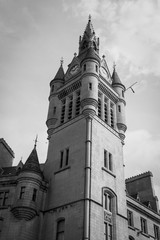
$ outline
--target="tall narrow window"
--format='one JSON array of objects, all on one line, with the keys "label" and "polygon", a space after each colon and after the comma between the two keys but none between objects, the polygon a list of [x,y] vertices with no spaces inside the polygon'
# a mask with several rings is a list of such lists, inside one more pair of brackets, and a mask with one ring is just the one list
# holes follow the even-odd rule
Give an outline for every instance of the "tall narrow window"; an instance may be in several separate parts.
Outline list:
[{"label": "tall narrow window", "polygon": [[54,115],[56,112],[56,107],[54,107],[53,112]]},{"label": "tall narrow window", "polygon": [[112,203],[111,200],[112,202],[111,195],[107,193],[104,193],[104,206],[105,210],[112,212]]},{"label": "tall narrow window", "polygon": [[76,116],[80,114],[80,91],[78,91],[77,94],[76,103],[75,114]]},{"label": "tall narrow window", "polygon": [[24,198],[25,192],[26,187],[24,186],[22,186],[20,191],[20,195],[19,198],[22,199]]},{"label": "tall narrow window", "polygon": [[54,85],[52,85],[51,90],[52,93],[54,90]]},{"label": "tall narrow window", "polygon": [[84,66],[83,70],[86,71],[86,64],[84,64]]},{"label": "tall narrow window", "polygon": [[107,240],[112,240],[112,225],[108,223],[105,222],[104,225],[104,239]]},{"label": "tall narrow window", "polygon": [[61,123],[64,123],[65,113],[65,105],[66,101],[65,98],[62,102],[61,116]]},{"label": "tall narrow window", "polygon": [[6,206],[7,204],[8,197],[9,193],[9,191],[3,191],[5,192],[0,192],[0,206]]},{"label": "tall narrow window", "polygon": [[107,168],[108,166],[107,159],[108,161],[107,156],[107,152],[108,151],[104,150],[104,167]]},{"label": "tall narrow window", "polygon": [[121,107],[122,106],[118,105],[118,111],[121,112]]},{"label": "tall narrow window", "polygon": [[60,154],[60,168],[64,167],[63,166],[63,151],[61,151]]},{"label": "tall narrow window", "polygon": [[104,120],[107,124],[108,122],[108,105],[107,98],[105,98],[104,103]]},{"label": "tall narrow window", "polygon": [[66,151],[66,167],[68,165],[69,159],[69,148],[67,148]]},{"label": "tall narrow window", "polygon": [[143,233],[147,233],[147,223],[146,219],[142,218],[141,219],[141,229]]},{"label": "tall narrow window", "polygon": [[33,190],[32,201],[36,202],[34,201],[36,201],[37,193],[37,189],[35,187]]},{"label": "tall narrow window", "polygon": [[129,210],[127,210],[128,224],[129,226],[133,227],[134,226],[133,219],[133,212]]},{"label": "tall narrow window", "polygon": [[98,117],[101,117],[101,98],[99,96],[98,101]]},{"label": "tall narrow window", "polygon": [[68,108],[68,120],[72,118],[73,102],[73,96],[68,97],[70,98],[70,100]]},{"label": "tall narrow window", "polygon": [[114,128],[114,106],[111,102],[110,109],[110,117],[111,123],[111,127]]},{"label": "tall narrow window", "polygon": [[154,225],[154,234],[155,240],[159,240],[160,239],[159,236],[159,227],[156,225]]},{"label": "tall narrow window", "polygon": [[89,90],[92,90],[92,83],[89,83],[88,87],[89,85]]},{"label": "tall narrow window", "polygon": [[113,154],[109,153],[108,164],[108,168],[111,172],[112,170],[112,155]]},{"label": "tall narrow window", "polygon": [[65,226],[65,220],[64,219],[59,221],[58,220],[57,227],[57,233],[56,240],[64,240],[64,236]]},{"label": "tall narrow window", "polygon": [[98,72],[98,66],[96,64],[96,72]]},{"label": "tall narrow window", "polygon": [[109,171],[113,171],[113,163],[112,154],[106,150],[104,148],[104,167],[108,169]]},{"label": "tall narrow window", "polygon": [[3,223],[3,218],[0,218],[0,233],[2,231]]}]

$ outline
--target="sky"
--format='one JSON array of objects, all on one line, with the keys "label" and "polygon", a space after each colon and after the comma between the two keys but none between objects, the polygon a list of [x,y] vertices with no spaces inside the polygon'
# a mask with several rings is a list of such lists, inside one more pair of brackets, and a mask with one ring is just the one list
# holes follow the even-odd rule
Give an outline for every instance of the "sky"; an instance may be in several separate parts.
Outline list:
[{"label": "sky", "polygon": [[14,166],[22,159],[24,163],[34,147],[34,141],[37,133],[38,137],[37,149],[40,162],[45,162],[46,158],[48,144],[45,121],[46,122],[48,107],[49,83],[54,77],[60,65],[60,60],[63,56],[65,72],[78,48],[79,36],[83,34],[85,28],[88,21],[89,14],[91,14],[93,26],[95,30],[96,36],[100,38],[100,56],[105,55],[111,74],[113,69],[113,62],[116,62],[116,69],[121,80],[127,88],[137,82],[133,87],[135,94],[129,88],[125,94],[127,104],[126,109],[127,128],[124,150],[125,174],[126,178],[145,172],[150,170],[153,174],[156,194],[160,197],[160,178],[159,174],[160,166],[160,128],[159,124],[160,118],[160,40],[160,0],[56,0],[15,0],[0,0],[0,137],[3,137],[15,153]]}]

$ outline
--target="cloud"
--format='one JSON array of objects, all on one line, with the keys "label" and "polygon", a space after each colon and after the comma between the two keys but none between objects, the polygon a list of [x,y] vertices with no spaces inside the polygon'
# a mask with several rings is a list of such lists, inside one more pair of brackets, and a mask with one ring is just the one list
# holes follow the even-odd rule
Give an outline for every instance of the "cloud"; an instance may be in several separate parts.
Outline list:
[{"label": "cloud", "polygon": [[160,140],[159,136],[153,136],[146,130],[136,130],[138,131],[127,132],[126,143],[126,145],[124,149],[124,154],[126,169],[125,168],[126,177],[130,177],[131,176],[136,175],[142,172],[149,171],[149,170],[153,173],[154,177],[154,180],[158,186],[159,171],[160,167],[160,160],[159,162],[160,156],[160,147],[159,149],[160,144]]},{"label": "cloud", "polygon": [[[69,1],[63,1],[64,11],[70,11],[76,16],[82,17],[86,16],[87,17],[90,12],[93,16],[93,20],[95,17],[97,21],[101,21],[101,33],[103,37],[103,43],[106,43],[100,46],[104,52],[105,51],[110,50],[110,53],[119,65],[126,65],[129,70],[128,73],[133,75],[146,74],[150,73],[156,76],[160,76],[160,57],[159,53],[160,47],[160,36],[159,32],[160,20],[160,0],[155,1],[149,0],[123,0],[119,1],[113,0],[94,0],[89,2],[82,0],[81,1],[72,3],[66,3]],[[126,76],[126,71],[124,76]],[[101,35],[100,38],[101,41]]]}]

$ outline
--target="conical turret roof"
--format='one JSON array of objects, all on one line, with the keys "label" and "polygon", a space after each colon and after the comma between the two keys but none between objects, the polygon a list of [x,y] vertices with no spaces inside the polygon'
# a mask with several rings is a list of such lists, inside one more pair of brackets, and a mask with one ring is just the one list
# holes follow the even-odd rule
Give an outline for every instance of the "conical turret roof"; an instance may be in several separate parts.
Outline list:
[{"label": "conical turret roof", "polygon": [[30,171],[35,172],[41,175],[42,175],[42,172],[41,171],[39,162],[37,153],[36,148],[36,146],[34,146],[34,148],[28,158],[24,165],[23,164],[22,171]]},{"label": "conical turret roof", "polygon": [[115,66],[114,67],[112,75],[112,81],[113,79],[112,84],[112,85],[119,84],[123,85],[116,71]]},{"label": "conical turret roof", "polygon": [[53,80],[64,80],[64,74],[65,76],[64,72],[62,62],[58,70],[56,75],[55,76]]}]

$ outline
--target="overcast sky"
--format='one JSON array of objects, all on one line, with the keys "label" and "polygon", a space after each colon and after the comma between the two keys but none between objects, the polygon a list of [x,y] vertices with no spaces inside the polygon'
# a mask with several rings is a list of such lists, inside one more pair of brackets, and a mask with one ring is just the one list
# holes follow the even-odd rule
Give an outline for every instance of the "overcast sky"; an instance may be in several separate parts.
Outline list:
[{"label": "overcast sky", "polygon": [[135,93],[132,93],[130,89],[126,92],[126,100],[127,104],[126,109],[127,124],[126,143],[124,149],[125,173],[126,177],[141,173],[149,170],[153,172],[156,192],[160,197],[160,124],[160,51],[160,0],[66,0],[33,0],[0,0],[0,119],[1,120],[0,129],[1,137],[5,139],[15,153],[15,159],[14,164],[18,163],[22,156],[22,161],[25,162],[33,147],[36,134],[38,134],[38,144],[37,149],[40,162],[46,161],[47,145],[48,147],[45,121],[47,116],[48,106],[49,84],[55,75],[60,65],[60,58],[64,57],[64,68],[66,71],[68,65],[71,61],[75,52],[78,52],[78,40],[80,35],[83,35],[84,30],[88,21],[88,15],[92,14],[92,22],[97,36],[100,37],[100,55],[105,55],[111,72],[113,63],[115,61],[118,74],[122,82],[127,87],[136,82],[138,83],[134,87]]}]

